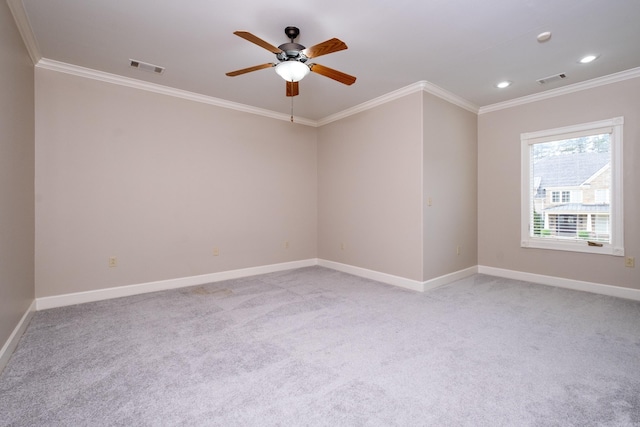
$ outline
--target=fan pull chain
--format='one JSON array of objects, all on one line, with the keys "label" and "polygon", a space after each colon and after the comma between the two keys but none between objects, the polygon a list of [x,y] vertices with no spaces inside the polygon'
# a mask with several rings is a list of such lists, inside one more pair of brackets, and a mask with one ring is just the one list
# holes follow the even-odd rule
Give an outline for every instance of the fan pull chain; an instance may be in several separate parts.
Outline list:
[{"label": "fan pull chain", "polygon": [[293,106],[294,96],[291,96],[291,123],[295,122],[294,121],[293,110]]}]

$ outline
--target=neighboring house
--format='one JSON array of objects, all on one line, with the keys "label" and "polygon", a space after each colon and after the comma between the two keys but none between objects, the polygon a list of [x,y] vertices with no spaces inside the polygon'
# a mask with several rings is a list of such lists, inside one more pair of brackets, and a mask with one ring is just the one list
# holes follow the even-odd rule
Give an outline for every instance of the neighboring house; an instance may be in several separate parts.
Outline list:
[{"label": "neighboring house", "polygon": [[602,241],[610,241],[610,206],[611,166],[609,153],[588,152],[547,156],[534,162],[534,204],[536,214],[540,215],[540,234],[558,237],[579,238]]}]

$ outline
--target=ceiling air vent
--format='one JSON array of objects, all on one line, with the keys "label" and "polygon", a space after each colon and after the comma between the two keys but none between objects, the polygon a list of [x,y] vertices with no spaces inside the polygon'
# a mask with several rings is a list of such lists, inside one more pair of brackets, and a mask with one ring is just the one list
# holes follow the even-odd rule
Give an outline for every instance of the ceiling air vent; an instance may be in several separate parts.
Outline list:
[{"label": "ceiling air vent", "polygon": [[141,70],[158,74],[162,74],[166,68],[155,65],[136,60],[130,59],[130,63],[131,67],[137,68]]},{"label": "ceiling air vent", "polygon": [[558,74],[547,77],[537,80],[538,83],[542,85],[545,84],[564,79],[567,77],[565,73],[562,73]]}]

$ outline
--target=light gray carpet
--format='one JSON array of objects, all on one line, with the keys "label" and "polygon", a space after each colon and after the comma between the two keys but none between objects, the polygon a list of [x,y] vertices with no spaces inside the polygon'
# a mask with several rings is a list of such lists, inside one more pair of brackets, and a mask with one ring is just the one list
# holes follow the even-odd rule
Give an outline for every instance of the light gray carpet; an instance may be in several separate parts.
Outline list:
[{"label": "light gray carpet", "polygon": [[319,267],[312,267],[194,287],[37,312],[0,379],[0,425],[84,425],[355,426],[531,426],[640,426],[640,303],[626,300],[479,275],[421,294]]}]

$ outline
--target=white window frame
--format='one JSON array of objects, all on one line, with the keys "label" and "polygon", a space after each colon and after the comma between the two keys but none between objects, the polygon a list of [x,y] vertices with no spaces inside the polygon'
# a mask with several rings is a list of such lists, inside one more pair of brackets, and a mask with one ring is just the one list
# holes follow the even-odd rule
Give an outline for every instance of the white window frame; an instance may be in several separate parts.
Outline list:
[{"label": "white window frame", "polygon": [[[623,179],[622,161],[624,117],[615,118],[570,126],[521,134],[521,247],[528,248],[571,251],[619,256],[624,256]],[[568,139],[601,133],[610,133],[611,149],[611,188],[610,195],[611,243],[599,242],[603,246],[590,246],[587,241],[554,239],[529,235],[533,227],[533,198],[531,194],[533,186],[533,179],[531,167],[531,146],[538,143]]]}]

